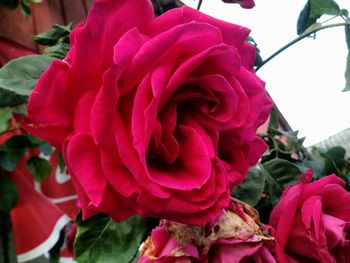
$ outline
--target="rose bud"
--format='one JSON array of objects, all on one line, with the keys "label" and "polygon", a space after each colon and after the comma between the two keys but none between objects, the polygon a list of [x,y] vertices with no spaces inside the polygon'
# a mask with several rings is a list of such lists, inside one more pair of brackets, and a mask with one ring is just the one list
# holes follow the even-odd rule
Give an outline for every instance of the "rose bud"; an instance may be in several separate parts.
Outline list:
[{"label": "rose bud", "polygon": [[228,3],[236,3],[240,4],[241,7],[249,9],[254,7],[255,5],[255,4],[254,0],[222,0],[223,2]]}]

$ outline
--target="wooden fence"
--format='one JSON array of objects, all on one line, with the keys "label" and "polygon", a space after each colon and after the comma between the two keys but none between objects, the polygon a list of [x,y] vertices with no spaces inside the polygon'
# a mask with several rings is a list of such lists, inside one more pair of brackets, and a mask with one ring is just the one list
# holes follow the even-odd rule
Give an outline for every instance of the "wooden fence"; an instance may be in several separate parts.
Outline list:
[{"label": "wooden fence", "polygon": [[21,13],[20,8],[14,10],[10,10],[0,7],[0,36],[9,39],[30,49],[37,52],[41,51],[42,47],[38,46],[32,39],[33,35],[47,31],[53,24],[67,24],[71,22],[76,24],[86,16],[87,12],[91,5],[92,0],[42,0],[42,3],[32,4],[31,6],[32,16],[26,17]]}]

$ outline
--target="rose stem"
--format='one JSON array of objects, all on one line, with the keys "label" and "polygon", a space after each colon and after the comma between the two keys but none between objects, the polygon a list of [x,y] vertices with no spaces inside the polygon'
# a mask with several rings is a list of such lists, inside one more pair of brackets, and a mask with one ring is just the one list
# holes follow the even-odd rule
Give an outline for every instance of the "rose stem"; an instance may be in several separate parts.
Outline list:
[{"label": "rose stem", "polygon": [[298,37],[287,44],[278,50],[261,63],[255,70],[256,71],[257,71],[267,63],[282,52],[294,44],[307,37],[311,35],[312,34],[324,29],[342,26],[345,26],[350,25],[350,22],[345,22],[341,23],[337,23],[328,25],[321,26],[320,24],[314,24],[314,27],[312,26]]}]

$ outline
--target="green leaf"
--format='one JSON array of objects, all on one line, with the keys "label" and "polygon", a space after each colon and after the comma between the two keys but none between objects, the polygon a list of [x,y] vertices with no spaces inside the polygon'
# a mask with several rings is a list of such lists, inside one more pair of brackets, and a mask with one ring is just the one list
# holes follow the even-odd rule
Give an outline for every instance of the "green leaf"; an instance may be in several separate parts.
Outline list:
[{"label": "green leaf", "polygon": [[343,90],[344,91],[350,91],[350,25],[346,25],[345,28],[345,34],[348,51],[347,58],[346,66],[345,77],[346,82],[345,87]]},{"label": "green leaf", "polygon": [[256,52],[255,56],[255,60],[254,65],[255,67],[259,67],[263,62],[263,60],[260,54],[260,49],[259,49],[257,44],[253,38],[254,37],[248,36],[247,41],[247,42],[253,46],[254,46]]},{"label": "green leaf", "polygon": [[269,173],[265,170],[264,169],[265,185],[264,190],[260,200],[259,201],[256,205],[255,208],[258,210],[259,214],[260,220],[266,224],[268,224],[269,220],[270,214],[274,206],[279,202],[283,189]]},{"label": "green leaf", "polygon": [[58,240],[54,246],[49,250],[49,263],[59,263],[60,261],[60,256],[63,246],[65,243],[65,236],[64,231],[63,229],[60,233],[59,239]]},{"label": "green leaf", "polygon": [[4,162],[0,162],[0,166],[7,170],[12,171],[14,167],[14,163],[19,160],[22,159],[25,152],[28,148],[32,148],[34,146],[31,142],[26,136],[22,135],[15,135],[10,138],[1,146],[0,150],[2,156],[1,160]]},{"label": "green leaf", "polygon": [[[345,36],[348,50],[350,53],[350,25],[347,25],[343,28],[345,28]],[[350,19],[348,19],[347,22],[350,22]]]},{"label": "green leaf", "polygon": [[340,9],[338,5],[335,1],[331,0],[310,0],[310,17],[319,17],[325,14],[330,15],[337,15],[340,13]]},{"label": "green leaf", "polygon": [[147,227],[147,219],[137,216],[132,217],[121,223],[117,223],[107,216],[103,214],[99,214],[82,222],[80,217],[77,218],[77,226],[78,224],[77,234],[74,245],[75,256],[75,260],[80,263],[88,263],[92,262],[97,263],[129,263],[134,257],[140,244],[144,238],[148,230]]},{"label": "green leaf", "polygon": [[297,33],[298,35],[302,34],[305,30],[315,23],[316,23],[318,17],[310,17],[310,1],[307,1],[298,18],[297,25]]},{"label": "green leaf", "polygon": [[269,201],[273,207],[279,202],[280,198],[281,194],[282,196],[283,189],[271,175],[267,172],[265,174],[266,181],[265,184],[265,191],[268,195]]},{"label": "green leaf", "polygon": [[292,184],[299,180],[301,172],[301,171],[298,166],[293,163],[283,159],[276,158],[276,159],[271,160],[263,164],[264,167],[268,172],[276,181],[283,189],[287,186]]},{"label": "green leaf", "polygon": [[345,164],[346,160],[345,162],[346,149],[342,147],[338,146],[336,146],[331,148],[325,153],[328,155],[334,160],[335,160],[336,164],[339,165]]},{"label": "green leaf", "polygon": [[59,59],[61,59],[65,58],[66,55],[70,48],[70,45],[67,43],[59,43],[55,45],[47,48],[44,51],[44,55]]},{"label": "green leaf", "polygon": [[257,204],[261,197],[265,186],[266,174],[265,170],[261,167],[259,166],[255,166],[250,169],[243,182],[233,189],[232,196],[250,205],[250,206],[254,206]]},{"label": "green leaf", "polygon": [[71,31],[72,27],[72,23],[70,23],[70,24],[66,26],[57,24],[53,25],[49,31],[36,35],[33,36],[33,39],[36,43],[47,46],[52,46],[56,44],[62,37],[68,36]]},{"label": "green leaf", "polygon": [[19,105],[19,106],[12,108],[12,112],[15,114],[25,115],[27,114],[27,110],[26,105]]},{"label": "green leaf", "polygon": [[18,0],[2,0],[0,1],[0,5],[1,5],[7,8],[11,9],[15,9],[18,5],[18,3],[19,5]]},{"label": "green leaf", "polygon": [[0,107],[7,106],[17,106],[24,103],[27,99],[38,79],[42,74],[46,70],[53,59],[49,57],[40,55],[30,55],[15,59],[4,65],[0,70]]},{"label": "green leaf", "polygon": [[340,15],[345,16],[347,18],[349,18],[349,11],[346,9],[341,9],[340,11]]},{"label": "green leaf", "polygon": [[28,17],[29,16],[31,15],[31,10],[27,0],[21,0],[20,7],[21,5],[21,10],[24,15]]},{"label": "green leaf", "polygon": [[4,144],[5,149],[22,149],[29,148],[33,147],[33,143],[31,141],[27,136],[23,135],[15,135],[8,139]]},{"label": "green leaf", "polygon": [[33,156],[27,162],[27,166],[32,175],[34,176],[35,180],[40,181],[46,179],[50,174],[52,169],[50,163],[45,159],[39,157]]},{"label": "green leaf", "polygon": [[15,184],[9,177],[5,176],[0,176],[0,212],[7,213],[9,212],[12,207],[14,207],[18,199],[18,192],[17,188]]},{"label": "green leaf", "polygon": [[[17,95],[16,93],[6,90],[5,90],[0,87],[0,107],[4,107],[8,106],[12,107],[13,106],[17,106],[27,102],[28,97],[27,96]],[[1,83],[1,79],[0,81]]]},{"label": "green leaf", "polygon": [[9,129],[11,123],[12,117],[12,110],[10,108],[6,107],[4,108],[0,108],[0,134],[4,132],[8,129]]},{"label": "green leaf", "polygon": [[274,130],[275,134],[280,136],[284,136],[287,142],[286,146],[279,149],[281,152],[286,154],[297,153],[300,151],[301,151],[302,145],[305,139],[305,137],[299,139],[298,136],[299,131],[290,131]]},{"label": "green leaf", "polygon": [[346,151],[343,147],[335,146],[337,147],[333,147],[326,151],[324,149],[318,148],[316,147],[312,148],[312,154],[322,162],[323,162],[324,168],[325,169],[321,172],[323,176],[328,175],[334,173],[338,176],[342,178],[347,184],[346,188],[350,191],[350,182],[349,178],[350,170],[350,165],[345,158],[346,152]]},{"label": "green leaf", "polygon": [[304,172],[309,169],[312,169],[314,173],[314,178],[320,178],[324,176],[323,172],[324,170],[324,165],[322,161],[318,159],[312,159],[310,160],[300,160],[302,161],[295,164],[299,167],[300,171],[301,170]]},{"label": "green leaf", "polygon": [[344,91],[350,91],[350,50],[347,55],[346,69],[345,74],[345,78],[346,82],[345,87],[343,90]]},{"label": "green leaf", "polygon": [[336,146],[338,147],[333,147],[325,152],[323,155],[324,159],[325,157],[325,162],[324,166],[325,166],[324,170],[325,174],[328,174],[335,173],[340,176],[342,175],[341,171],[343,166],[345,166],[347,162],[346,161],[345,159],[346,151],[344,148],[340,147]]},{"label": "green leaf", "polygon": [[41,139],[29,134],[25,134],[25,135],[30,141],[32,145],[29,147],[34,148],[39,148],[39,149],[43,154],[47,156],[51,154],[53,151],[53,147],[47,142]]},{"label": "green leaf", "polygon": [[16,160],[15,160],[8,154],[5,151],[1,150],[0,151],[0,167],[5,170],[9,172],[11,172],[15,169],[16,165]]},{"label": "green leaf", "polygon": [[43,141],[45,142],[40,143],[38,146],[39,150],[45,155],[47,156],[51,155],[53,151],[53,147],[47,142]]},{"label": "green leaf", "polygon": [[341,11],[337,3],[332,0],[308,0],[299,15],[297,25],[297,34],[299,35],[303,33],[307,29],[311,26],[316,23],[319,18],[323,15],[327,14],[328,15],[339,15]]},{"label": "green leaf", "polygon": [[61,174],[62,173],[64,172],[66,167],[63,156],[61,152],[58,152],[58,162],[60,170]]},{"label": "green leaf", "polygon": [[270,117],[269,122],[268,129],[267,133],[272,136],[274,136],[276,135],[275,131],[278,130],[279,118],[275,108],[272,108],[271,112],[270,113]]}]

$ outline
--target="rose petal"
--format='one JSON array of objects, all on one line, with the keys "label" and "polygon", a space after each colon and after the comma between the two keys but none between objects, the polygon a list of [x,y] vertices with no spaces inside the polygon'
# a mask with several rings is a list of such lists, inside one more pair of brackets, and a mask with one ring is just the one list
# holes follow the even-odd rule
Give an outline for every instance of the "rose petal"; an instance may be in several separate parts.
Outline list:
[{"label": "rose petal", "polygon": [[48,70],[44,72],[37,84],[30,97],[27,109],[28,113],[23,128],[29,132],[46,140],[59,149],[64,140],[70,133],[72,129],[72,117],[67,110],[65,106],[65,95],[67,91],[67,86],[66,86],[69,69],[70,71],[69,65],[61,61],[56,60],[51,63]]},{"label": "rose petal", "polygon": [[158,163],[153,164],[149,162],[150,177],[153,181],[168,188],[175,189],[187,190],[199,188],[210,179],[211,164],[206,147],[201,137],[192,127],[184,126],[180,126],[181,136],[182,138],[178,140],[180,144],[180,152],[178,158],[178,163],[169,165]]},{"label": "rose petal", "polygon": [[69,141],[67,148],[67,152],[66,159],[73,177],[77,180],[88,197],[94,206],[100,206],[104,192],[106,190],[107,182],[105,178],[104,178],[99,155],[98,150],[95,145],[92,138],[88,134],[82,133],[78,133],[72,137]]}]

